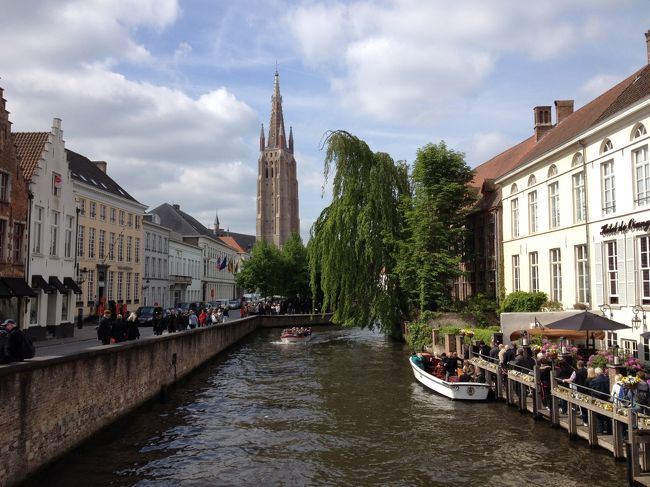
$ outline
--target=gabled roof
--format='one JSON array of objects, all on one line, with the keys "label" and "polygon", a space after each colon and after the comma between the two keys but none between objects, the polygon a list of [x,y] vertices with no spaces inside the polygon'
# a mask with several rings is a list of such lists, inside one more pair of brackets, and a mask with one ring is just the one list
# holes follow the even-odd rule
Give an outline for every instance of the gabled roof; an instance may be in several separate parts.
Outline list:
[{"label": "gabled roof", "polygon": [[240,253],[246,253],[246,250],[242,248],[232,236],[219,236],[218,238],[224,243],[233,249]]},{"label": "gabled roof", "polygon": [[164,203],[149,211],[160,217],[160,224],[184,236],[191,236],[200,235],[210,237],[216,240],[215,234],[208,229],[197,220],[188,214],[180,210],[181,209],[167,203]]},{"label": "gabled roof", "polygon": [[480,165],[474,169],[474,177],[470,185],[479,189],[482,187],[484,181],[488,179],[494,179],[508,172],[518,166],[522,160],[531,150],[536,144],[534,135],[512,147]]},{"label": "gabled roof", "polygon": [[232,237],[236,242],[239,247],[245,252],[250,253],[256,241],[256,235],[251,235],[239,233],[234,232],[226,231],[220,229],[216,234],[220,237]]},{"label": "gabled roof", "polygon": [[123,198],[139,203],[138,201],[129,194],[117,183],[104,172],[93,162],[86,157],[70,150],[66,148],[66,154],[72,178],[80,182],[117,196]]},{"label": "gabled roof", "polygon": [[48,141],[50,133],[45,132],[20,132],[11,134],[15,145],[17,154],[20,160],[20,166],[24,176],[28,181],[31,180],[41,158],[45,145]]}]

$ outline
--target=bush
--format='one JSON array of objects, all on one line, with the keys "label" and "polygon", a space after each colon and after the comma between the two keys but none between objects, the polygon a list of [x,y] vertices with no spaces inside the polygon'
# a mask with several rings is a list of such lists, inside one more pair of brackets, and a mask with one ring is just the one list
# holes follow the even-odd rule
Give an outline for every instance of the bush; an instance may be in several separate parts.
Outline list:
[{"label": "bush", "polygon": [[541,306],[549,311],[563,311],[563,304],[557,301],[547,301]]},{"label": "bush", "polygon": [[477,326],[482,328],[497,324],[498,322],[497,310],[498,306],[495,300],[482,293],[479,293],[474,296],[469,297],[466,301],[458,303],[456,306],[459,312],[471,315]]},{"label": "bush", "polygon": [[545,292],[529,292],[519,291],[508,294],[501,304],[500,312],[532,312],[541,311],[542,306],[547,303],[548,298]]},{"label": "bush", "polygon": [[428,325],[427,320],[420,319],[409,323],[407,327],[406,341],[410,349],[415,352],[419,352],[423,351],[428,347],[432,345],[432,327]]}]

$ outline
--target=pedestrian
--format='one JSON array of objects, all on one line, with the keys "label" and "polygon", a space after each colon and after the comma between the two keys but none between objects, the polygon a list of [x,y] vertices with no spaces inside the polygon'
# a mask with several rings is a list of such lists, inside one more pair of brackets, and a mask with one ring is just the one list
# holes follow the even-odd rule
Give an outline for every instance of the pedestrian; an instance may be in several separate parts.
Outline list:
[{"label": "pedestrian", "polygon": [[4,321],[2,325],[6,333],[6,341],[4,351],[4,357],[2,357],[2,363],[21,362],[26,358],[32,358],[30,357],[25,357],[24,350],[25,352],[25,341],[26,339],[22,331],[17,327],[16,322],[12,319],[8,319]]},{"label": "pedestrian", "polygon": [[105,309],[103,316],[100,320],[97,329],[97,336],[99,341],[104,345],[110,344],[112,325],[112,319],[111,321],[112,314],[110,309]]},{"label": "pedestrian", "polygon": [[112,324],[111,333],[111,343],[119,343],[125,341],[127,337],[126,329],[126,325],[121,314],[117,314],[116,318]]},{"label": "pedestrian", "polygon": [[168,333],[172,333],[176,332],[176,312],[174,309],[170,309],[172,310],[169,310],[167,318],[166,317],[167,323],[167,329]]},{"label": "pedestrian", "polygon": [[198,318],[193,310],[190,310],[190,313],[188,319],[188,325],[190,329],[195,329],[198,325]]},{"label": "pedestrian", "polygon": [[[598,367],[595,370],[595,377],[591,382],[592,396],[602,401],[609,402],[611,393],[609,379],[603,372],[602,368]],[[611,426],[611,421],[605,416],[599,413],[596,415],[597,423],[597,433],[606,435],[611,434],[612,427]]]},{"label": "pedestrian", "polygon": [[132,312],[129,316],[127,320],[126,327],[126,339],[130,341],[131,340],[135,340],[140,338],[140,334],[137,322],[137,316],[135,312]]}]

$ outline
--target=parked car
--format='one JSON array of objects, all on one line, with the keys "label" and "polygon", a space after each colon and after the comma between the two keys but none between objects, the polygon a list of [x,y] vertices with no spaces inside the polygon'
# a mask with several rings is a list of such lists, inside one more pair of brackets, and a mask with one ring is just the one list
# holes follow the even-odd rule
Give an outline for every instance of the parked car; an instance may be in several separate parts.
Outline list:
[{"label": "parked car", "polygon": [[228,300],[228,305],[229,309],[239,309],[241,306],[241,304],[239,300],[230,300],[229,302]]},{"label": "parked car", "polygon": [[136,311],[137,321],[139,325],[144,326],[152,326],[152,321],[155,313],[159,313],[163,315],[163,307],[145,306],[141,306]]},{"label": "parked car", "polygon": [[191,310],[195,311],[195,313],[197,312],[204,307],[204,303],[198,302],[186,302],[182,303],[178,303],[177,308],[179,308],[184,312]]}]

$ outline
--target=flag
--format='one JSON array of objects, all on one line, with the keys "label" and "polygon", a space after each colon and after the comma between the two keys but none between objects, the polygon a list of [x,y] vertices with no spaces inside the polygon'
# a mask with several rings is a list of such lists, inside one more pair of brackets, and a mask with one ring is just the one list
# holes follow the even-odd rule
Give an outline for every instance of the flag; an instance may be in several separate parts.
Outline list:
[{"label": "flag", "polygon": [[227,256],[225,256],[219,268],[220,271],[226,268],[227,262]]},{"label": "flag", "polygon": [[59,189],[61,188],[62,184],[62,178],[60,175],[56,174],[54,174],[53,181],[54,188]]},{"label": "flag", "polygon": [[234,268],[233,264],[232,259],[228,262],[228,264],[227,268],[228,272],[232,273],[234,269]]},{"label": "flag", "polygon": [[219,257],[216,262],[216,270],[220,270],[221,263],[221,259]]}]

